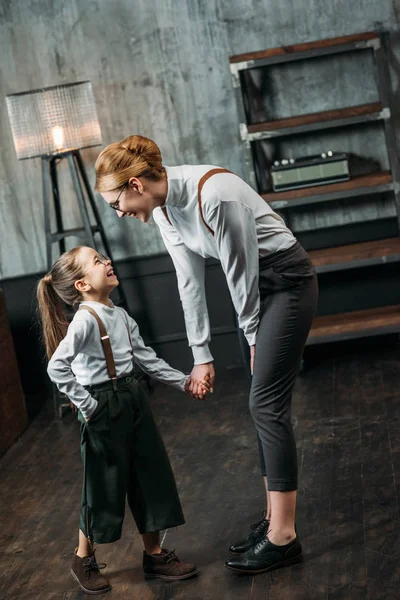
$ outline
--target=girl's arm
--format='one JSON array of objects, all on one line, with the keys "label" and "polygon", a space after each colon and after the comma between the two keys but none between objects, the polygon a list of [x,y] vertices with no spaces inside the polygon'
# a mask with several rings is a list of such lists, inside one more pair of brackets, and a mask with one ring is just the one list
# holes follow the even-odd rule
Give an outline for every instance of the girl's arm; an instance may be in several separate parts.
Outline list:
[{"label": "girl's arm", "polygon": [[132,343],[135,361],[138,363],[142,370],[155,379],[164,383],[172,386],[184,392],[188,376],[182,372],[173,368],[167,363],[156,355],[153,349],[145,345],[144,341],[140,335],[139,329],[137,324],[132,318],[128,316]]},{"label": "girl's arm", "polygon": [[84,346],[86,341],[93,335],[93,330],[95,323],[93,318],[89,314],[87,318],[78,317],[73,320],[69,326],[66,337],[61,342],[51,358],[48,365],[47,371],[50,378],[56,385],[60,392],[66,395],[81,412],[83,416],[87,419],[93,414],[97,407],[97,402],[83,386],[78,383],[71,367],[72,362]]}]

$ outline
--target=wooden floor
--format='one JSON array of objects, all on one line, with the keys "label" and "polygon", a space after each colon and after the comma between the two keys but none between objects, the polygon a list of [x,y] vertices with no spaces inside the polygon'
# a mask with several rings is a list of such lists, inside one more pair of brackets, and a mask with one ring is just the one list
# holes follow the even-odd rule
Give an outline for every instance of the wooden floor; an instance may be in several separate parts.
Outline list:
[{"label": "wooden floor", "polygon": [[[98,559],[106,562],[113,589],[105,598],[148,600],[241,600],[398,599],[400,595],[400,531],[399,522],[400,468],[400,359],[396,347],[372,349],[370,344],[364,351],[335,357],[322,357],[300,376],[296,385],[293,413],[299,452],[300,482],[297,528],[303,544],[305,559],[304,564],[256,577],[239,577],[223,568],[229,544],[246,532],[249,524],[258,520],[263,509],[263,489],[258,470],[254,429],[248,412],[246,386],[241,369],[220,373],[216,392],[208,402],[200,403],[164,387],[159,387],[151,400],[173,463],[187,520],[187,526],[166,532],[164,547],[177,549],[179,556],[198,565],[200,574],[196,579],[171,583],[144,581],[141,569],[141,545],[131,517],[127,515],[123,538],[115,544],[98,546]],[[50,411],[42,411],[24,435],[0,461],[0,599],[5,600],[75,600],[89,597],[79,590],[69,574],[69,565],[76,540],[80,494],[81,467],[78,444],[78,424],[69,414],[61,421],[54,421]]]}]

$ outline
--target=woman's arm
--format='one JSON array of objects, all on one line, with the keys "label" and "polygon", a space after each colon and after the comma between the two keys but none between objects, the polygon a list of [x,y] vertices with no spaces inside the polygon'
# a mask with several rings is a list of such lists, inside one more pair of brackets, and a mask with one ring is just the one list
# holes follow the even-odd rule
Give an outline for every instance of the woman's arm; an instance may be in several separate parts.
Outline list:
[{"label": "woman's arm", "polygon": [[260,299],[258,286],[259,280],[259,259],[258,244],[255,221],[252,209],[238,201],[220,201],[215,205],[213,210],[206,213],[206,220],[214,230],[220,260],[225,275],[235,309],[238,316],[239,325],[243,330],[250,347],[254,345],[259,322]]},{"label": "woman's arm", "polygon": [[193,352],[195,365],[210,363],[214,360],[208,346],[210,339],[210,327],[205,292],[205,259],[191,251],[182,241],[175,229],[165,218],[160,210],[158,214],[156,209],[153,214],[158,225],[164,242],[174,264],[177,276],[179,293],[183,309],[188,340]]},{"label": "woman's arm", "polygon": [[89,314],[87,318],[74,319],[69,326],[66,337],[61,342],[48,363],[47,371],[50,378],[56,385],[60,392],[66,395],[82,413],[87,421],[97,408],[98,403],[83,386],[78,383],[70,365],[84,346],[87,341],[93,334],[93,330],[95,323],[93,318]]}]

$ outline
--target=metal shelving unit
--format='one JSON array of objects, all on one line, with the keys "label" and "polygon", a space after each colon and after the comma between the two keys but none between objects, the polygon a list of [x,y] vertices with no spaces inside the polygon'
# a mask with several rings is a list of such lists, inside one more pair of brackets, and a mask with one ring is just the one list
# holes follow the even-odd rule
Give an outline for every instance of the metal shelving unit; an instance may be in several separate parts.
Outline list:
[{"label": "metal shelving unit", "polygon": [[[288,208],[308,205],[389,192],[393,193],[396,207],[398,224],[400,229],[400,171],[390,107],[389,76],[385,34],[374,32],[358,34],[231,56],[230,66],[240,119],[240,135],[243,145],[248,175],[248,182],[257,190],[257,183],[253,159],[252,144],[261,140],[270,140],[334,128],[357,126],[364,123],[381,122],[384,128],[390,171],[382,171],[351,178],[349,181],[281,192],[269,192],[261,194],[274,210],[284,210]],[[373,51],[379,97],[379,102],[348,107],[253,124],[247,122],[246,99],[243,92],[245,71],[256,68],[354,51]],[[379,308],[316,318],[308,340],[308,345],[400,331],[400,305]],[[400,261],[400,238],[359,243],[311,251],[309,253],[319,273],[324,273],[391,263]]]}]

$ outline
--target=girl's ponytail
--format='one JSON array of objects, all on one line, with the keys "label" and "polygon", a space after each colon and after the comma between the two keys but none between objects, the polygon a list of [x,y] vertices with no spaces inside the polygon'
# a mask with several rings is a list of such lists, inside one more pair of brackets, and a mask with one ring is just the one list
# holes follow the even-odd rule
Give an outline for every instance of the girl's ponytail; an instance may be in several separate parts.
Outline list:
[{"label": "girl's ponytail", "polygon": [[45,344],[47,356],[50,359],[61,341],[66,335],[69,323],[63,302],[68,305],[73,306],[79,303],[82,299],[81,295],[75,287],[75,281],[79,279],[84,275],[82,267],[79,260],[79,254],[82,247],[77,247],[61,255],[52,268],[39,282],[37,288],[37,294],[38,308],[41,319],[43,338]]},{"label": "girl's ponytail", "polygon": [[45,345],[47,357],[50,359],[61,341],[66,336],[68,325],[68,320],[60,299],[53,286],[51,274],[47,273],[39,282],[37,288],[37,295],[38,307],[41,319],[43,339]]}]

